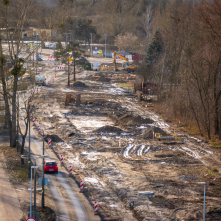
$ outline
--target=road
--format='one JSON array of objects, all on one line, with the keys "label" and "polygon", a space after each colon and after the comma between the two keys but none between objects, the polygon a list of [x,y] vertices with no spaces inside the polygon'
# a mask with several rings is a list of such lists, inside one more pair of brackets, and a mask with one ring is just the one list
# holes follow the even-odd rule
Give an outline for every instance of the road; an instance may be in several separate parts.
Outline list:
[{"label": "road", "polygon": [[[49,185],[48,187],[56,207],[56,212],[58,220],[63,221],[72,220],[85,221],[90,220],[97,221],[101,219],[93,214],[93,209],[84,197],[83,194],[79,194],[79,189],[74,180],[70,178],[65,168],[60,166],[59,165],[59,170],[58,174],[52,174],[50,175],[46,174],[45,177],[49,179]],[[42,149],[43,145],[42,144],[42,140],[38,139],[37,131],[31,127],[30,139],[31,137],[31,157],[41,156],[43,152]],[[50,158],[55,159],[58,161],[57,157],[51,149],[46,150],[47,144],[45,141],[44,147],[45,145],[45,150],[44,154],[49,154]],[[22,101],[28,98],[30,91],[25,95],[20,95],[20,106],[24,108],[24,102]],[[40,171],[42,167],[42,159],[37,159],[36,163],[39,167]],[[53,72],[54,68],[47,72],[48,79],[50,79],[50,72]],[[28,150],[28,137],[27,135],[25,148]],[[82,199],[84,203],[81,202]],[[62,73],[60,72],[58,75]],[[85,206],[87,209],[86,211]]]}]

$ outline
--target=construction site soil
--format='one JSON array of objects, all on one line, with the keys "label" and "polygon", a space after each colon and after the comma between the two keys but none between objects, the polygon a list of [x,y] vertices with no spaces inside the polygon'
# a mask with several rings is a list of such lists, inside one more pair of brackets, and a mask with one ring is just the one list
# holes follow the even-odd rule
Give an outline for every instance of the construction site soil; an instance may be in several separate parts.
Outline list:
[{"label": "construction site soil", "polygon": [[[152,111],[151,105],[144,106],[137,98],[136,94],[128,93],[122,88],[115,86],[120,82],[127,82],[127,78],[134,79],[134,75],[123,72],[87,72],[87,76],[83,76],[83,71],[77,74],[78,81],[68,88],[67,84],[67,74],[63,72],[57,72],[56,78],[53,71],[48,72],[47,79],[54,77],[54,82],[50,81],[50,86],[43,86],[42,90],[35,94],[31,102],[31,107],[41,108],[34,111],[35,122],[44,129],[46,136],[45,140],[52,139],[52,148],[58,157],[62,154],[64,158],[64,163],[67,167],[73,165],[73,181],[79,184],[80,180],[84,180],[84,189],[83,193],[91,203],[98,200],[98,213],[102,220],[116,221],[149,220],[202,220],[203,214],[203,185],[199,185],[198,182],[206,182],[206,220],[221,220],[221,169],[220,152],[199,138],[192,137],[182,132],[182,128],[175,128],[177,140],[173,142],[160,141],[153,135],[158,134],[162,136],[175,136],[173,123],[167,123]],[[71,94],[71,102],[65,107],[66,94]],[[80,105],[75,105],[76,95],[80,96]],[[148,197],[144,191],[151,191],[155,195]],[[30,94],[24,94],[22,98],[27,99]]]}]

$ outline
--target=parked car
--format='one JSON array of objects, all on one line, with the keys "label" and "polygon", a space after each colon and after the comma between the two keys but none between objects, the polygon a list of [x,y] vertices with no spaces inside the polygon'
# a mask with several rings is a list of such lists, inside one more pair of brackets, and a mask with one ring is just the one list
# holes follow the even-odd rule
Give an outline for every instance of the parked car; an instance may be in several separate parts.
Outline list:
[{"label": "parked car", "polygon": [[58,173],[58,167],[56,161],[52,160],[46,160],[45,163],[44,168],[44,172],[47,173],[53,172]]}]

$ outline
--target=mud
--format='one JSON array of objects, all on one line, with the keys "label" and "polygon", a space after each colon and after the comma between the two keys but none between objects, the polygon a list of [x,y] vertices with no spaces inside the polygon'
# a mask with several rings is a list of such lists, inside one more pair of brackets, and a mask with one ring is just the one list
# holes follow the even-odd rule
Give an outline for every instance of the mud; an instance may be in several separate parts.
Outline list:
[{"label": "mud", "polygon": [[[207,195],[206,220],[221,220],[220,209],[221,177],[219,172],[213,172],[214,167],[221,172],[220,154],[203,141],[197,142],[193,141],[175,127],[177,138],[176,143],[170,144],[170,141],[160,141],[153,138],[153,131],[160,134],[174,136],[174,126],[167,123],[152,111],[151,106],[146,106],[139,102],[134,94],[126,94],[122,88],[116,88],[113,82],[127,81],[127,77],[133,78],[133,75],[129,76],[119,72],[119,76],[113,72],[102,72],[102,76],[111,77],[111,82],[104,81],[100,84],[94,76],[97,72],[88,72],[88,76],[84,78],[80,72],[76,77],[88,87],[67,87],[64,82],[67,76],[61,71],[52,85],[43,88],[41,92],[34,97],[32,104],[41,107],[44,111],[37,110],[34,114],[37,124],[47,128],[46,133],[52,140],[53,149],[58,155],[63,153],[65,165],[73,165],[73,175],[76,181],[84,180],[84,193],[91,202],[97,200],[99,213],[102,220],[174,220],[174,213],[177,220],[202,220],[203,198],[203,187],[196,182],[203,181],[207,182]],[[64,106],[65,98],[67,92],[73,95],[81,94],[81,105],[76,107],[74,101],[68,106]],[[138,195],[138,191],[154,191],[154,197],[149,199],[146,195]],[[59,139],[64,142],[60,144]],[[46,97],[45,101],[42,96]]]}]

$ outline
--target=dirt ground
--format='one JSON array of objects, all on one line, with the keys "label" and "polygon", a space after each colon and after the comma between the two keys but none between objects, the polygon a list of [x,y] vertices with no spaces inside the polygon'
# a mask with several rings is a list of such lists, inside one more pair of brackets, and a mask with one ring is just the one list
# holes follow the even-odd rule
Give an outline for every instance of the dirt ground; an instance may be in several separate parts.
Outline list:
[{"label": "dirt ground", "polygon": [[[69,87],[67,85],[67,74],[60,72],[55,73],[48,68],[49,79],[55,78],[48,86],[44,86],[33,98],[31,105],[40,108],[33,113],[37,125],[44,129],[47,137],[52,139],[52,150],[59,156],[63,153],[65,166],[73,165],[73,177],[79,185],[80,180],[84,180],[84,194],[90,202],[98,201],[98,211],[102,220],[117,221],[123,220],[127,221],[131,220],[174,220],[174,216],[178,220],[202,220],[203,214],[203,185],[199,185],[198,182],[206,182],[206,220],[221,220],[221,174],[220,151],[211,147],[201,139],[190,136],[182,132],[182,128],[175,128],[177,140],[172,142],[161,140],[153,139],[153,133],[159,133],[164,136],[174,136],[174,128],[172,123],[167,123],[154,113],[150,104],[145,105],[137,100],[137,96],[118,86],[127,82],[133,82],[135,75],[124,72],[87,72],[87,76],[83,76],[83,72],[78,72],[77,79],[80,83],[76,83]],[[152,198],[142,195],[141,191],[150,191],[155,194]],[[71,94],[70,103],[65,106],[66,94]],[[79,93],[81,102],[79,106],[75,105]],[[51,201],[49,207],[53,210],[54,206]],[[40,202],[40,191],[38,197],[38,206]],[[27,204],[29,198],[27,195]]]}]

